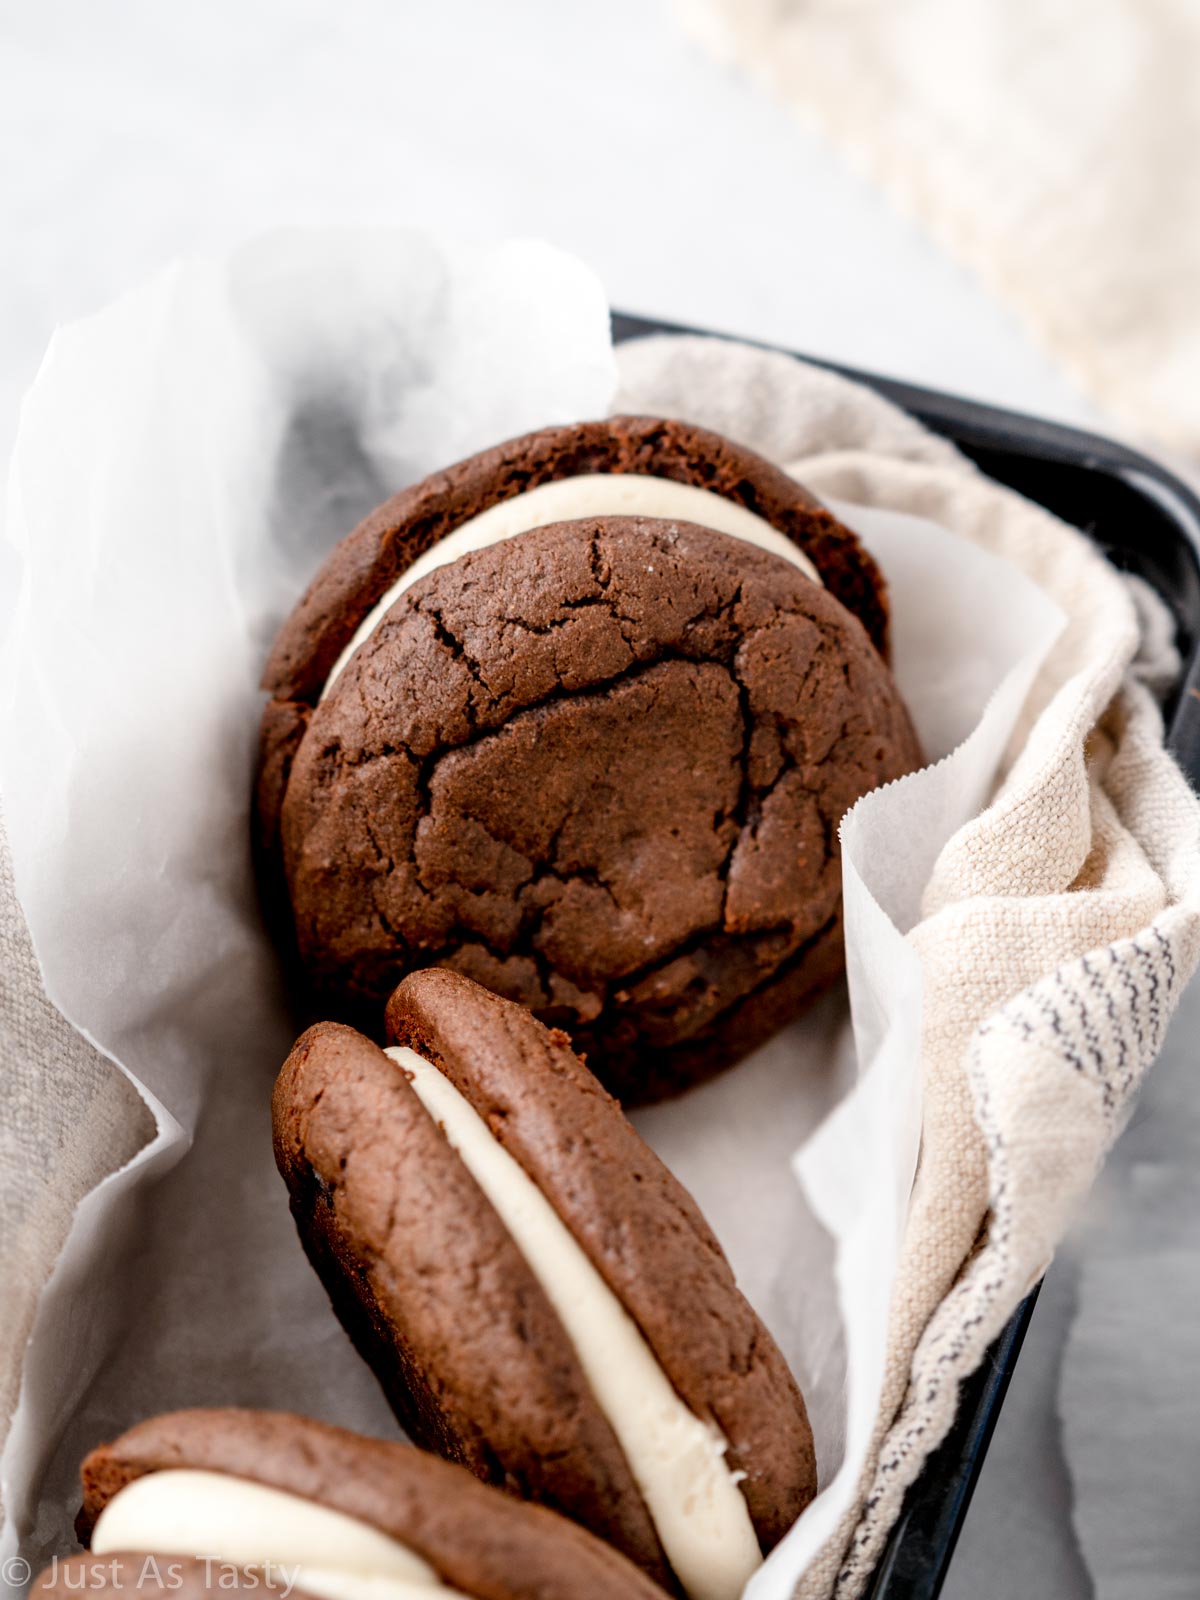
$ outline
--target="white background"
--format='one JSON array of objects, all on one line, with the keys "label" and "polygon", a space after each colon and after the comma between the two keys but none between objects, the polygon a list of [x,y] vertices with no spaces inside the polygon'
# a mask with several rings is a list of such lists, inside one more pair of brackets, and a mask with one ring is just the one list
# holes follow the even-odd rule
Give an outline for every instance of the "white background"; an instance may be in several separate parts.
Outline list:
[{"label": "white background", "polygon": [[[7,452],[20,399],[55,324],[91,311],[174,256],[218,252],[245,235],[282,222],[405,221],[470,235],[540,234],[584,256],[599,270],[614,305],[747,335],[1093,427],[1089,406],[1030,344],[1013,319],[783,110],[689,43],[664,0],[609,0],[597,7],[556,0],[355,0],[186,5],[0,0],[0,443]],[[949,1600],[1091,1593],[1069,1526],[1069,1497],[1055,1415],[1059,1352],[1074,1293],[1070,1261],[1052,1272],[948,1586]],[[1185,1071],[1182,1042],[1200,1015],[1194,990],[1190,1016],[1177,1025],[1166,1077]],[[1139,1140],[1153,1144],[1153,1107],[1143,1114]]]}]

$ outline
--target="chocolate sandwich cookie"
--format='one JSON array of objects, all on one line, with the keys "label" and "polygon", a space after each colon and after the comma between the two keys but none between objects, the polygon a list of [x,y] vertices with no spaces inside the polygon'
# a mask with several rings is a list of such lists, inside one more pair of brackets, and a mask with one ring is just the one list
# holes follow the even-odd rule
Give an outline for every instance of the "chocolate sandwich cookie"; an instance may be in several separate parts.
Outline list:
[{"label": "chocolate sandwich cookie", "polygon": [[699,1600],[731,1600],[816,1491],[813,1445],[803,1399],[776,1345],[736,1286],[731,1267],[693,1200],[651,1151],[559,1032],[458,974],[434,968],[405,978],[387,1005],[387,1051],[344,1024],[318,1024],[300,1038],[277,1080],[273,1105],[276,1157],[303,1243],[346,1329],[381,1381],[399,1420],[414,1440],[519,1495],[542,1502],[586,1525],[667,1586]]},{"label": "chocolate sandwich cookie", "polygon": [[[334,663],[315,643],[316,678],[295,664],[316,600],[308,596],[276,651],[258,795],[262,836],[315,1007],[370,1031],[383,1000],[405,972],[427,965],[451,966],[567,1030],[614,1093],[637,1102],[684,1088],[757,1046],[842,971],[838,821],[861,794],[919,764],[913,728],[885,663],[858,619],[793,559],[735,534],[663,516],[586,516],[525,531],[445,560],[384,601]],[[661,488],[654,478],[592,475],[543,484],[543,490],[591,484]],[[828,543],[811,544],[814,559],[833,540],[825,513],[811,512]],[[404,535],[415,550],[427,539],[425,521]],[[763,523],[779,546],[800,547]],[[520,497],[492,508],[508,515]]]},{"label": "chocolate sandwich cookie", "polygon": [[153,1417],[88,1455],[82,1467],[84,1502],[76,1528],[91,1554],[57,1563],[42,1576],[37,1592],[48,1595],[158,1587],[191,1598],[257,1587],[260,1596],[306,1597],[310,1600],[453,1600],[570,1600],[582,1594],[605,1600],[652,1600],[661,1591],[623,1558],[562,1517],[490,1490],[456,1467],[406,1445],[367,1438],[346,1430],[285,1413],[229,1409],[185,1411]]}]

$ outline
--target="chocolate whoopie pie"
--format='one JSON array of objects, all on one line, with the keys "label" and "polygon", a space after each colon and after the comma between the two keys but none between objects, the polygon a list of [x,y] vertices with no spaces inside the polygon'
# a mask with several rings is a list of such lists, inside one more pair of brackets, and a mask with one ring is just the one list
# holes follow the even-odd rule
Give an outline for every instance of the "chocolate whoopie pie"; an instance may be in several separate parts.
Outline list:
[{"label": "chocolate whoopie pie", "polygon": [[461,1469],[404,1444],[380,1441],[291,1414],[225,1409],[176,1412],[151,1418],[89,1454],[82,1466],[84,1502],[76,1528],[92,1553],[59,1561],[34,1586],[43,1595],[167,1589],[185,1599],[246,1589],[316,1600],[453,1600],[567,1600],[583,1594],[603,1600],[653,1600],[662,1593],[622,1557],[564,1518],[486,1488]]},{"label": "chocolate whoopie pie", "polygon": [[268,666],[257,806],[265,885],[304,973],[312,1010],[373,1030],[383,1000],[406,971],[439,964],[462,972],[567,1030],[612,1091],[633,1103],[682,1089],[749,1051],[790,1019],[843,969],[838,821],[861,794],[919,764],[918,742],[882,656],[886,609],[880,577],[858,541],[782,472],[715,435],[680,423],[622,418],[549,430],[489,451],[396,496],[340,544],[280,635]]},{"label": "chocolate whoopie pie", "polygon": [[432,968],[406,977],[387,1004],[388,1051],[344,1024],[320,1023],[301,1036],[277,1079],[273,1109],[276,1157],[305,1248],[349,1334],[376,1373],[402,1425],[416,1442],[470,1468],[478,1477],[570,1515],[630,1557],[662,1585],[701,1600],[731,1600],[816,1492],[812,1437],[802,1397],[775,1343],[740,1292],[720,1246],[694,1203],[571,1050],[565,1035],[456,973]]}]

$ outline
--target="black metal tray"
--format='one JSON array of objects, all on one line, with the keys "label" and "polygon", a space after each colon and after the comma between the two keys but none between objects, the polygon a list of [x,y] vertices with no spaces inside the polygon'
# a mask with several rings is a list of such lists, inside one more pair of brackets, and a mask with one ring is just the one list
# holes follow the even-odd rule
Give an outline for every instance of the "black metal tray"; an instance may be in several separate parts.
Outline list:
[{"label": "black metal tray", "polygon": [[[814,361],[876,390],[952,441],[984,471],[1087,533],[1115,564],[1146,579],[1167,604],[1173,616],[1184,670],[1166,706],[1169,745],[1192,783],[1200,789],[1200,500],[1188,487],[1147,456],[1101,436],[829,362]],[[955,1423],[909,1492],[868,1590],[869,1600],[934,1600],[941,1590],[1036,1300],[1036,1288],[1016,1311],[977,1371],[961,1387]],[[710,332],[614,312],[612,337],[618,342],[650,334]]]}]

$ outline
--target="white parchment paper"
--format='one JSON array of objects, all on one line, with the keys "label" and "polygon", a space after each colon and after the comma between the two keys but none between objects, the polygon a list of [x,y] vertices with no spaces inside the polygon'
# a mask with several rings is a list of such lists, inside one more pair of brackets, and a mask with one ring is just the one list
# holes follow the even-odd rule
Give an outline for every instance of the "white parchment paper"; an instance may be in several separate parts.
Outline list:
[{"label": "white parchment paper", "polygon": [[[223,262],[178,266],[96,318],[58,334],[25,407],[9,485],[7,533],[23,575],[4,659],[0,778],[18,888],[52,1000],[139,1083],[159,1131],[137,1160],[87,1199],[40,1307],[18,1409],[0,1464],[7,1520],[0,1557],[21,1546],[34,1562],[69,1545],[80,1455],[149,1411],[190,1403],[285,1406],[386,1435],[397,1431],[371,1376],[349,1347],[299,1249],[270,1152],[268,1090],[293,1034],[255,908],[248,858],[248,810],[261,663],[273,631],[334,539],[388,492],[470,451],[540,424],[605,413],[615,386],[603,295],[584,267],[539,244],[450,252],[415,234],[382,231],[275,235]],[[889,1296],[919,1144],[920,971],[904,937],[940,843],[984,801],[1027,688],[1063,619],[1023,575],[929,522],[837,506],[878,555],[892,588],[896,672],[934,766],[862,800],[843,825],[853,1043],[836,995],[725,1077],[675,1103],[638,1114],[639,1126],[696,1195],[810,1397],[824,1491],[749,1587],[754,1596],[782,1596],[850,1502],[879,1399]]]}]

